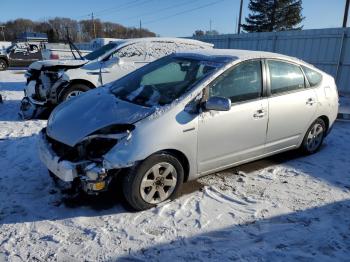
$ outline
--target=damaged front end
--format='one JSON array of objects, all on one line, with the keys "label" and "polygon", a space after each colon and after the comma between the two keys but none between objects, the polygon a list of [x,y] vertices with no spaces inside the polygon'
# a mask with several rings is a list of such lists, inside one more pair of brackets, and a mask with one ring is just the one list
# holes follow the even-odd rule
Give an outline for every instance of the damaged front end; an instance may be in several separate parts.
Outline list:
[{"label": "damaged front end", "polygon": [[104,166],[103,160],[103,156],[107,153],[119,142],[125,139],[130,139],[131,135],[132,125],[114,125],[100,130],[88,136],[75,146],[69,146],[54,139],[48,136],[45,128],[40,132],[39,152],[40,158],[42,161],[53,174],[63,181],[76,185],[78,184],[87,194],[97,194],[107,190],[109,185],[114,177],[120,172],[120,169],[107,170]]},{"label": "damaged front end", "polygon": [[67,66],[61,65],[54,65],[46,66],[42,65],[39,67],[31,66],[25,74],[26,80],[26,86],[24,90],[24,97],[21,102],[20,111],[20,115],[23,119],[27,119],[38,118],[44,115],[48,115],[52,109],[54,105],[58,103],[58,99],[59,91],[70,83],[65,74],[65,71],[72,68],[76,68],[82,65]]}]

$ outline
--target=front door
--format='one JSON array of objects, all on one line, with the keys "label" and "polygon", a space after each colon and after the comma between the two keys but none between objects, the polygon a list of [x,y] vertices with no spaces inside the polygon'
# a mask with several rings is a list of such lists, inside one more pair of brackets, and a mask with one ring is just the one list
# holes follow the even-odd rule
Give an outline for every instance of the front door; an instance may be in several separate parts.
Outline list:
[{"label": "front door", "polygon": [[263,85],[261,60],[252,60],[242,62],[228,70],[210,84],[209,89],[209,96],[215,96],[229,98],[233,104],[229,111],[216,111],[202,112],[199,117],[198,140],[198,169],[201,174],[208,173],[219,168],[228,167],[240,162],[251,159],[262,154],[263,154],[268,120],[268,112],[267,99],[262,96]]}]

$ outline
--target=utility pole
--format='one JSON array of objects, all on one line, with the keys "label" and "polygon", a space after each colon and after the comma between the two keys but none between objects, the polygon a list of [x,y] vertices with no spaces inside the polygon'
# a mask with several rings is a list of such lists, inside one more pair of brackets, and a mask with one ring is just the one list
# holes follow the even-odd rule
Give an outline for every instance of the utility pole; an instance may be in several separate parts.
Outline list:
[{"label": "utility pole", "polygon": [[238,18],[238,28],[237,33],[240,34],[241,28],[241,24],[242,12],[243,0],[241,0],[240,3],[239,20]]},{"label": "utility pole", "polygon": [[94,15],[92,11],[91,16],[93,28],[93,33],[95,39],[96,37],[96,25],[95,27]]},{"label": "utility pole", "polygon": [[350,0],[346,0],[345,8],[344,13],[343,24],[343,28],[347,27],[347,21],[349,8],[349,4]]},{"label": "utility pole", "polygon": [[142,24],[141,18],[139,22],[139,27],[140,35],[141,37]]},{"label": "utility pole", "polygon": [[213,31],[212,30],[212,20],[210,18],[209,25],[209,32]]},{"label": "utility pole", "polygon": [[5,26],[1,25],[3,26],[0,26],[0,27],[2,30],[3,40],[6,41],[5,38],[5,33],[4,32]]}]

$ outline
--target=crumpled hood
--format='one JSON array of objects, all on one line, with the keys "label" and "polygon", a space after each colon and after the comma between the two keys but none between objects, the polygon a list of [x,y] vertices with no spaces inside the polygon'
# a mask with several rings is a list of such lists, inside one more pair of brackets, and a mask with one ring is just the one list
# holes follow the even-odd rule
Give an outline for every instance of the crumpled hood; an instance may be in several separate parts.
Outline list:
[{"label": "crumpled hood", "polygon": [[33,63],[29,66],[29,69],[41,70],[43,68],[57,67],[60,68],[79,67],[90,61],[86,60],[72,60],[74,59],[68,60],[45,60],[37,61]]},{"label": "crumpled hood", "polygon": [[52,138],[70,146],[74,146],[78,143],[85,137],[96,131],[113,124],[132,124],[148,116],[154,112],[154,109],[141,106],[123,101],[118,99],[110,92],[108,88],[97,88],[61,104],[53,111],[48,121],[47,130],[47,134]]}]

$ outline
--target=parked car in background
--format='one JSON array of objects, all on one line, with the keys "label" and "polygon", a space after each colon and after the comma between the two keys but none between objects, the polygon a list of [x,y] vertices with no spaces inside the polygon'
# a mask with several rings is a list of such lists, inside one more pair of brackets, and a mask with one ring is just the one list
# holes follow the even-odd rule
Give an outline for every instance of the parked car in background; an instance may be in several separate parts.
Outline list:
[{"label": "parked car in background", "polygon": [[147,209],[176,196],[184,182],[218,171],[285,151],[299,148],[304,153],[311,154],[319,150],[324,138],[331,130],[338,111],[338,97],[336,85],[333,77],[300,60],[273,53],[236,50],[214,49],[179,53],[162,58],[135,71],[108,86],[96,89],[60,105],[52,112],[46,129],[41,132],[39,147],[40,157],[52,174],[64,181],[81,185],[85,192],[95,194],[107,190],[110,182],[118,176],[122,176],[123,192],[128,203],[137,210]]},{"label": "parked car in background", "polygon": [[0,50],[5,49],[12,45],[12,42],[6,41],[0,41]]},{"label": "parked car in background", "polygon": [[40,61],[32,64],[26,73],[27,83],[25,90],[25,97],[22,101],[21,109],[21,113],[24,118],[30,118],[38,116],[43,110],[52,108],[64,101],[99,86],[107,84],[116,80],[142,66],[150,62],[177,51],[199,49],[205,49],[212,48],[213,45],[195,40],[175,38],[158,38],[145,38],[129,39],[112,42],[88,54],[81,60]]},{"label": "parked car in background", "polygon": [[9,67],[26,67],[34,62],[42,59],[41,52],[42,47],[40,43],[36,42],[30,43],[32,42],[19,42],[13,44],[5,49],[0,50],[0,71],[6,70]]}]

